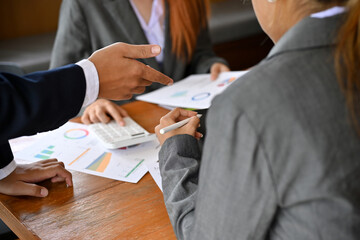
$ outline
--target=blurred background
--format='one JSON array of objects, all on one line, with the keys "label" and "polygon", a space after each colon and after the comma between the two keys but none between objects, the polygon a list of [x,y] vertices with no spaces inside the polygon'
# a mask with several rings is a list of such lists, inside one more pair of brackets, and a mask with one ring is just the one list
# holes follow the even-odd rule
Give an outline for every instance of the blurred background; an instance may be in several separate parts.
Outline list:
[{"label": "blurred background", "polygon": [[[0,0],[0,64],[9,63],[18,66],[25,73],[41,70],[46,70],[49,66],[51,52],[57,28],[61,0]],[[266,56],[272,46],[272,42],[262,31],[257,21],[251,5],[251,0],[211,0],[212,13],[209,25],[212,40],[215,52],[229,62],[232,70],[240,70],[248,68],[254,65]]]}]

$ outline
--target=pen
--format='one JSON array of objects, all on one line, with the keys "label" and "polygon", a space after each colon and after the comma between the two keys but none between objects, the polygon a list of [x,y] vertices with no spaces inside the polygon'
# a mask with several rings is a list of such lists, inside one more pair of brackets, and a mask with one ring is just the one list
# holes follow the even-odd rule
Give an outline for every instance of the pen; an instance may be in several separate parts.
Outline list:
[{"label": "pen", "polygon": [[[186,118],[188,119],[185,119],[176,123],[161,129],[159,130],[160,134],[164,134],[175,129],[179,128],[183,126],[190,121],[191,118]],[[197,117],[199,118],[203,115],[201,114],[197,114]]]}]

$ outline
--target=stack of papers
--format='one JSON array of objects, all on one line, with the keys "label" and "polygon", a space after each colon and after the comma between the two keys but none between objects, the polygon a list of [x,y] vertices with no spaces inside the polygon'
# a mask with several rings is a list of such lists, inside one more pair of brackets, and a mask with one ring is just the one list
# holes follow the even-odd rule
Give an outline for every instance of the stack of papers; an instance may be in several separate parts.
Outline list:
[{"label": "stack of papers", "polygon": [[180,81],[175,83],[171,86],[166,86],[157,90],[137,97],[138,100],[149,102],[165,106],[168,108],[177,107],[197,109],[205,109],[209,108],[214,97],[222,92],[234,82],[244,75],[247,71],[238,71],[236,72],[224,72],[220,74],[217,80],[211,82],[210,74],[204,74],[192,75]]},{"label": "stack of papers", "polygon": [[[110,150],[103,147],[96,138],[88,129],[86,125],[68,122],[60,128],[50,132],[40,138],[37,137],[35,143],[20,151],[14,152],[15,158],[21,161],[34,162],[51,158],[55,158],[65,163],[65,168],[85,173],[127,182],[136,183],[147,173],[148,169],[145,163],[149,162],[150,164],[158,160],[158,154],[160,146],[157,140],[123,148],[114,150]],[[10,141],[13,146],[29,140],[20,141],[15,139]]]}]

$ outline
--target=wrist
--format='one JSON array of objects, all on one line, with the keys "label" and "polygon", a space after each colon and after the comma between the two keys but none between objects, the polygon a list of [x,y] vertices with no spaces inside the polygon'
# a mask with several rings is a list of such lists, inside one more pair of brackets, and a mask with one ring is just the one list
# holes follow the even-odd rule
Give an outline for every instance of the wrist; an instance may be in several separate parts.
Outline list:
[{"label": "wrist", "polygon": [[12,160],[6,167],[0,169],[0,180],[1,180],[7,177],[8,176],[16,169],[17,165],[15,161],[16,160]]}]

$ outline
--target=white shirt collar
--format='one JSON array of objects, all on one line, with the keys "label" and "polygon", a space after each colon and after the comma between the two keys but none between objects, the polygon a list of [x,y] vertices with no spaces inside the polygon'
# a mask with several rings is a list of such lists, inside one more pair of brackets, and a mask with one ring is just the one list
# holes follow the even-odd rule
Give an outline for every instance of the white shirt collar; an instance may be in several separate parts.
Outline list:
[{"label": "white shirt collar", "polygon": [[342,13],[346,11],[346,8],[344,7],[337,6],[330,8],[323,11],[311,14],[311,17],[314,18],[325,18],[337,15]]}]

